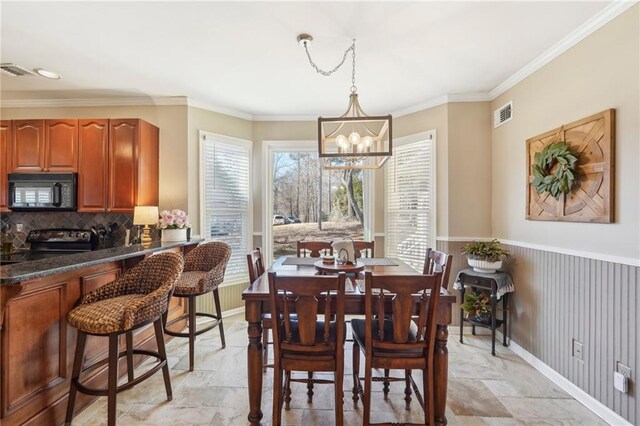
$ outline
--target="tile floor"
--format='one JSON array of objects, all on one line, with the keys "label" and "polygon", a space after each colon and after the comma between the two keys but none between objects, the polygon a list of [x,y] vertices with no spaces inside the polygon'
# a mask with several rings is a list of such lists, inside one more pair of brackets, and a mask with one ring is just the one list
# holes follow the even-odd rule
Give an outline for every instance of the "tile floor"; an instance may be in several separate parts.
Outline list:
[{"label": "tile floor", "polygon": [[[449,379],[447,417],[450,425],[600,425],[604,422],[507,348],[498,345],[496,357],[490,355],[490,339],[486,336],[465,336],[465,345],[458,342],[457,328],[452,327],[449,342]],[[247,425],[248,399],[246,376],[246,325],[243,314],[225,318],[226,349],[221,350],[218,329],[203,335],[196,343],[196,370],[190,373],[187,369],[187,339],[174,338],[168,345],[174,400],[167,403],[161,373],[118,396],[118,425]],[[313,404],[306,404],[306,385],[293,383],[291,409],[283,412],[283,423],[287,425],[333,425],[333,385],[316,385]],[[372,397],[372,421],[420,422],[423,414],[414,399],[411,410],[404,410],[404,386],[402,382],[391,383],[391,394],[386,402],[383,397],[380,383],[376,383]],[[361,425],[361,404],[355,409],[351,396],[351,348],[348,342],[345,357],[345,383],[344,416],[346,425]],[[74,418],[74,425],[106,425],[106,397],[102,397]],[[263,409],[264,415],[263,424],[271,424],[271,386],[273,375],[270,369],[264,376]]]}]

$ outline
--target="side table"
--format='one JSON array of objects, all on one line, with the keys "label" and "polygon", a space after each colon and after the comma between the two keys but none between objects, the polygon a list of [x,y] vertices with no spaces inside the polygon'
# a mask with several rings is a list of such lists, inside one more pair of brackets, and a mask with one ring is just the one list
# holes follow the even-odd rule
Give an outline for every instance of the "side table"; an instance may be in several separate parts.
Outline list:
[{"label": "side table", "polygon": [[[469,287],[472,291],[477,289],[490,290],[491,309],[491,324],[487,324],[465,318],[463,309],[460,307],[460,343],[463,343],[463,326],[465,322],[472,324],[472,334],[475,335],[475,327],[478,326],[491,329],[492,337],[492,355],[495,355],[495,336],[497,327],[502,327],[503,335],[503,346],[507,346],[508,305],[508,291],[512,291],[512,282],[510,276],[503,272],[498,272],[493,274],[487,273],[480,273],[470,269],[466,269],[458,273],[456,281],[456,288],[459,289],[461,297],[461,303],[464,303],[465,291],[465,287]],[[498,293],[499,282],[506,282],[510,283],[510,288],[500,297]],[[499,298],[502,299],[502,319],[496,319],[497,303]]]}]

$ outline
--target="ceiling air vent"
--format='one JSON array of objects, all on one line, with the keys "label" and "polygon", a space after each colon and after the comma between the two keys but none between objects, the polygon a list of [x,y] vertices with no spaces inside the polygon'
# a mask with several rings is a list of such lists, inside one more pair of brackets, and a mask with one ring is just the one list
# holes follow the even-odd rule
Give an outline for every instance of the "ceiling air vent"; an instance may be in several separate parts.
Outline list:
[{"label": "ceiling air vent", "polygon": [[32,76],[36,74],[28,69],[18,65],[10,63],[2,63],[0,66],[0,73],[6,75],[15,77],[26,76]]},{"label": "ceiling air vent", "polygon": [[511,100],[510,102],[495,110],[494,113],[494,128],[498,127],[506,122],[511,120],[513,115],[513,103]]}]

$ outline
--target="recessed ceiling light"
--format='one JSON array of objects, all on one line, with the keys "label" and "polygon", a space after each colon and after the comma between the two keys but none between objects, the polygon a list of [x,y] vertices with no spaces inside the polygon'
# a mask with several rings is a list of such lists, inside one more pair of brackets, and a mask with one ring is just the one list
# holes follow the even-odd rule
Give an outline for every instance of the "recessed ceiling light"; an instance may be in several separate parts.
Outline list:
[{"label": "recessed ceiling light", "polygon": [[46,78],[53,79],[60,79],[61,77],[60,75],[54,72],[50,71],[41,68],[37,68],[33,70],[39,75]]}]

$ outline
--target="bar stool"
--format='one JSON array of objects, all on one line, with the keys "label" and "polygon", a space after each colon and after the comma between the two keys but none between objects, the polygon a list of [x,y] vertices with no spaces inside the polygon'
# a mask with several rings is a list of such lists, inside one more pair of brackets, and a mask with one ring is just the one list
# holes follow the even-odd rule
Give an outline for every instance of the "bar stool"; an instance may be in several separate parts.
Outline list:
[{"label": "bar stool", "polygon": [[[165,333],[172,336],[189,338],[189,371],[193,371],[194,365],[195,340],[197,336],[219,326],[222,348],[226,348],[218,287],[223,282],[226,267],[231,255],[231,247],[223,242],[208,242],[200,245],[188,253],[184,259],[184,271],[176,284],[173,297],[188,298],[188,312],[166,324]],[[217,314],[215,315],[207,313],[196,312],[196,297],[211,292],[213,293],[214,302]],[[169,330],[168,326],[188,318],[188,333]],[[214,319],[213,323],[200,330],[196,330],[196,317],[206,317]]]},{"label": "bar stool", "polygon": [[[167,310],[171,293],[183,267],[183,257],[175,253],[163,253],[146,258],[115,281],[97,289],[81,298],[78,306],[67,315],[68,324],[78,329],[78,334],[69,394],[65,424],[72,424],[76,395],[78,391],[88,395],[108,397],[108,426],[115,426],[117,393],[130,388],[143,381],[162,368],[168,401],[172,399],[172,393],[163,335],[162,316]],[[105,336],[109,338],[109,353],[107,359],[97,362],[83,370],[83,361],[87,335]],[[133,348],[133,330],[153,322],[158,352]],[[104,389],[92,388],[80,383],[79,378],[81,373],[91,370],[108,362],[108,387]],[[134,379],[133,370],[133,354],[153,356],[158,359],[159,363],[139,377]],[[121,357],[127,355],[128,373],[128,382],[118,387],[118,362]],[[125,352],[119,352],[119,338],[120,334],[126,334],[127,348]]]}]

